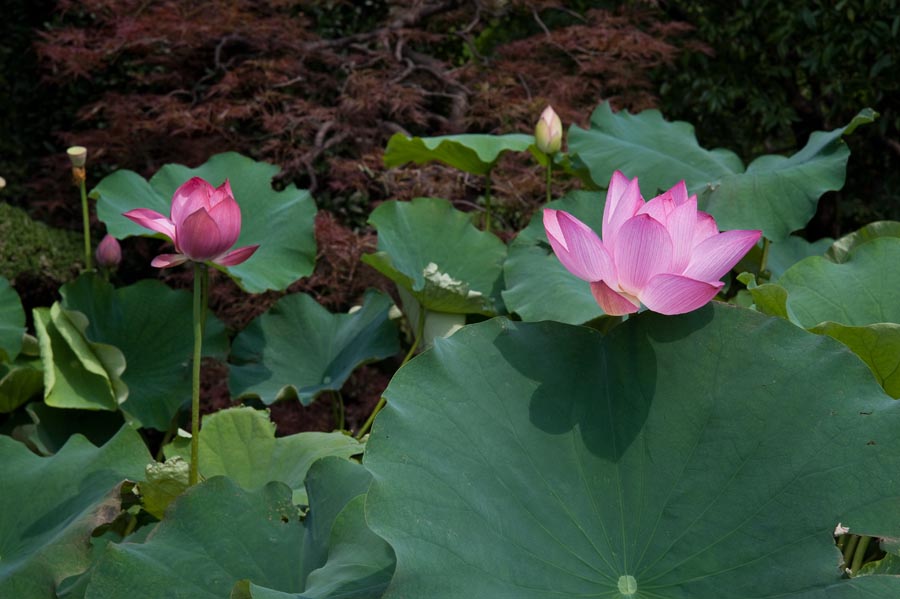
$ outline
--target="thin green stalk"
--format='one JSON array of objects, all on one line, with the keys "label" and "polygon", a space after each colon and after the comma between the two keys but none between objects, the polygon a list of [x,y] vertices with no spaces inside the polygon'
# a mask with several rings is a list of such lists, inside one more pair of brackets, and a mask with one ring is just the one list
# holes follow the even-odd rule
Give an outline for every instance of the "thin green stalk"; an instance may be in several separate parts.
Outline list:
[{"label": "thin green stalk", "polygon": [[85,179],[80,177],[79,185],[82,205],[83,226],[83,230],[85,257],[85,266],[86,270],[92,270],[92,259],[90,233],[89,208],[87,196]]},{"label": "thin green stalk", "polygon": [[552,192],[551,188],[552,180],[552,158],[548,156],[549,162],[546,171],[546,202],[549,203],[552,198]]},{"label": "thin green stalk", "polygon": [[343,431],[345,427],[345,408],[343,399],[340,391],[332,391],[334,419],[337,424],[337,429]]},{"label": "thin green stalk", "polygon": [[200,417],[200,371],[202,351],[202,344],[206,307],[204,300],[204,290],[208,285],[208,272],[205,264],[194,263],[193,327],[194,339],[192,370],[191,438],[191,459],[189,473],[189,485],[193,486],[199,482],[199,439]]},{"label": "thin green stalk", "polygon": [[[423,336],[425,320],[425,308],[420,304],[416,331],[414,340],[408,352],[401,363],[400,367],[406,364],[413,356]],[[383,395],[379,400],[372,412],[355,437],[359,440],[370,430],[375,418],[387,402]]]},{"label": "thin green stalk", "polygon": [[851,565],[850,569],[852,573],[856,574],[863,565],[864,558],[871,540],[871,537],[867,536],[860,536],[859,541],[853,555],[852,565]]},{"label": "thin green stalk", "polygon": [[845,567],[849,567],[852,561],[853,556],[858,543],[860,539],[859,535],[849,535],[849,539],[844,547],[843,554],[843,562],[845,565]]},{"label": "thin green stalk", "polygon": [[764,277],[764,273],[766,269],[770,245],[770,242],[768,238],[764,237],[763,240],[763,245],[759,268],[759,274],[758,272],[760,278]]},{"label": "thin green stalk", "polygon": [[484,230],[489,232],[491,229],[491,173],[490,171],[486,174],[485,185],[485,191],[484,195],[485,201],[485,207]]}]

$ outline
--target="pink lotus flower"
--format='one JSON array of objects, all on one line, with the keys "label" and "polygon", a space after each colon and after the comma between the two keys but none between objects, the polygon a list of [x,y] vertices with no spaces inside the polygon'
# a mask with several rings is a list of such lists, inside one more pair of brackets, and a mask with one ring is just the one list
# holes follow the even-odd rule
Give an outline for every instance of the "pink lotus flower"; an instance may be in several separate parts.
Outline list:
[{"label": "pink lotus flower", "polygon": [[95,252],[95,257],[98,264],[102,267],[110,270],[118,267],[122,259],[122,254],[121,247],[116,238],[111,235],[107,234],[98,245]]},{"label": "pink lotus flower", "polygon": [[152,266],[162,268],[172,267],[190,260],[196,262],[211,262],[223,266],[233,266],[244,262],[258,249],[259,244],[228,251],[239,238],[241,227],[241,213],[227,180],[217,189],[199,177],[194,177],[179,187],[174,193],[171,209],[171,219],[151,209],[134,209],[123,215],[145,228],[167,235],[175,245],[176,254],[163,254],[153,258]]},{"label": "pink lotus flower", "polygon": [[542,113],[535,128],[535,144],[540,151],[551,156],[556,153],[561,149],[562,141],[562,124],[560,118],[555,112],[551,106],[547,106]]},{"label": "pink lotus flower", "polygon": [[692,311],[708,303],[724,285],[720,280],[760,238],[761,231],[734,230],[720,233],[712,216],[697,209],[697,197],[688,195],[684,181],[646,203],[640,194],[637,178],[630,180],[617,170],[610,181],[602,224],[602,241],[588,226],[564,211],[545,209],[543,215],[544,227],[552,248],[563,265],[576,276],[589,282],[594,297],[607,315],[622,315],[636,312],[642,303],[650,310],[664,314],[679,314]]}]

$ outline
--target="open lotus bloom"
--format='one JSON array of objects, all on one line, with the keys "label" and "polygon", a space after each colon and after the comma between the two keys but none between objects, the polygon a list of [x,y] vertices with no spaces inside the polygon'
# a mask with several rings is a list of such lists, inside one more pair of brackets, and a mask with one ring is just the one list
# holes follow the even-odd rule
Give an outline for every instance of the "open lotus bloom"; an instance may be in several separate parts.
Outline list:
[{"label": "open lotus bloom", "polygon": [[648,202],[641,197],[637,178],[630,180],[617,170],[610,181],[602,224],[602,241],[592,229],[573,216],[563,211],[544,209],[543,220],[546,234],[557,257],[570,272],[589,283],[594,297],[607,315],[622,315],[636,312],[642,303],[650,310],[669,315],[690,312],[708,303],[725,284],[719,280],[759,241],[761,231],[735,230],[720,233],[712,216],[697,209],[697,196],[689,196],[683,181]]},{"label": "open lotus bloom", "polygon": [[153,258],[152,266],[162,268],[172,267],[190,260],[196,262],[211,262],[223,266],[233,266],[244,262],[258,249],[258,245],[246,246],[229,251],[239,237],[241,228],[241,214],[239,206],[233,196],[228,179],[217,189],[199,177],[194,177],[179,187],[174,193],[171,209],[171,219],[151,209],[134,209],[123,215],[142,226],[165,235],[174,243],[177,254],[163,254]]}]

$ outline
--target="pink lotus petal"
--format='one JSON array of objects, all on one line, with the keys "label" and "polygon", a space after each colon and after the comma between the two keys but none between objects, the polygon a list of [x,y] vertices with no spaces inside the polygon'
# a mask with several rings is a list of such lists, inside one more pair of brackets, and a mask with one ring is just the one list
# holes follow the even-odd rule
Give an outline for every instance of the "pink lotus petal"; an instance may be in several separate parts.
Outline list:
[{"label": "pink lotus petal", "polygon": [[202,262],[217,257],[230,247],[233,242],[229,243],[223,237],[218,225],[205,209],[201,208],[186,218],[178,231],[179,239],[179,250],[192,260]]},{"label": "pink lotus petal", "polygon": [[762,233],[757,230],[733,230],[709,237],[694,247],[691,261],[683,274],[687,277],[698,280],[712,282],[717,281],[726,273],[756,244]]},{"label": "pink lotus petal", "polygon": [[209,208],[209,199],[214,191],[213,187],[207,182],[201,178],[197,177],[193,177],[177,188],[173,196],[171,211],[171,220],[179,227],[192,214],[201,208]]},{"label": "pink lotus petal", "polygon": [[169,219],[163,215],[155,211],[144,208],[127,211],[123,215],[139,225],[146,228],[163,234],[170,238],[173,242],[176,240],[176,231],[174,223]]},{"label": "pink lotus petal", "polygon": [[636,214],[648,214],[661,224],[667,225],[669,216],[675,209],[676,205],[674,200],[668,192],[656,197],[645,204],[638,210]]},{"label": "pink lotus petal", "polygon": [[615,269],[612,260],[603,244],[592,229],[567,212],[550,209],[544,209],[543,220],[548,239],[561,263],[576,276],[589,282],[601,280],[606,280],[615,285],[616,280]]},{"label": "pink lotus petal", "polygon": [[673,242],[673,259],[670,272],[681,273],[689,264],[694,246],[693,242],[695,231],[697,227],[697,203],[696,196],[693,196],[674,208],[668,216],[667,229]]},{"label": "pink lotus petal", "polygon": [[251,257],[259,247],[259,244],[234,249],[230,251],[218,258],[213,260],[213,262],[222,266],[233,266],[242,263]]},{"label": "pink lotus petal", "polygon": [[[694,234],[693,244],[695,247],[708,238],[718,234],[719,230],[716,221],[710,214],[698,210],[697,215],[697,222]],[[696,200],[696,196],[692,196],[695,200]]]},{"label": "pink lotus petal", "polygon": [[234,198],[229,180],[227,178],[223,183],[211,193],[209,204],[211,208],[213,208],[226,199],[230,199],[234,202]]},{"label": "pink lotus petal", "polygon": [[640,306],[636,299],[632,299],[621,293],[615,291],[602,281],[591,283],[591,290],[594,297],[597,302],[606,314],[613,316],[619,316],[634,313],[638,311]]},{"label": "pink lotus petal", "polygon": [[676,206],[683,204],[689,200],[688,194],[685,181],[681,180],[666,192],[674,201]]},{"label": "pink lotus petal", "polygon": [[664,272],[669,272],[672,264],[673,244],[670,235],[664,226],[647,214],[635,216],[624,223],[620,230],[614,259],[619,280],[619,288],[626,293],[639,297],[643,288],[654,275]]},{"label": "pink lotus petal", "polygon": [[640,300],[646,305],[649,310],[663,314],[670,315],[686,313],[698,309],[713,299],[725,283],[720,282],[712,283],[695,280],[685,276],[667,273],[655,275],[640,294]]},{"label": "pink lotus petal", "polygon": [[629,219],[635,215],[644,204],[641,196],[637,178],[630,180],[618,171],[614,171],[607,193],[602,226],[602,238],[606,248],[614,258],[615,252],[616,240],[620,227]]},{"label": "pink lotus petal", "polygon": [[155,257],[151,262],[151,266],[158,268],[166,268],[179,265],[187,261],[188,257],[182,254],[162,254]]},{"label": "pink lotus petal", "polygon": [[229,247],[236,243],[241,231],[241,213],[239,205],[230,195],[222,198],[209,212],[209,216],[215,221],[219,228],[222,238],[222,243]]}]

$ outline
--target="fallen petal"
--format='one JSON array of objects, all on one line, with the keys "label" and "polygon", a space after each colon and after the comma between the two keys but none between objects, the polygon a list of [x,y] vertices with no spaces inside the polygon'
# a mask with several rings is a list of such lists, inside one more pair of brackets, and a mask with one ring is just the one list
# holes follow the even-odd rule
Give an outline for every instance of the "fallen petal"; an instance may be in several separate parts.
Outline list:
[{"label": "fallen petal", "polygon": [[667,273],[663,273],[653,277],[641,293],[640,300],[649,310],[666,315],[682,314],[698,309],[713,299],[725,283],[720,282],[712,283],[692,279],[685,276]]}]

